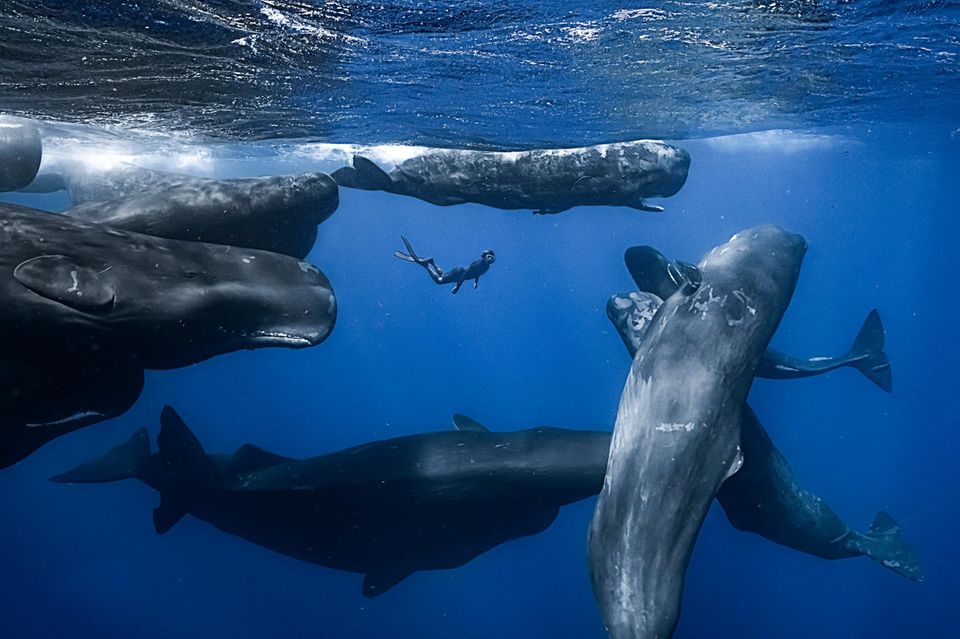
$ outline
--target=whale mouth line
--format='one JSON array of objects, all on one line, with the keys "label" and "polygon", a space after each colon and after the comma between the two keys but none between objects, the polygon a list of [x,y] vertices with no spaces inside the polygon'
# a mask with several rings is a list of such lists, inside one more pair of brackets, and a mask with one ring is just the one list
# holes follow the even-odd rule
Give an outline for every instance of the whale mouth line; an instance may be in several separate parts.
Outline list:
[{"label": "whale mouth line", "polygon": [[106,417],[105,413],[89,410],[91,411],[81,411],[69,416],[59,419],[47,422],[33,423],[26,423],[24,427],[31,428],[38,428],[50,426],[57,426],[66,425],[89,418],[101,418]]},{"label": "whale mouth line", "polygon": [[277,345],[295,347],[308,347],[314,345],[315,342],[301,335],[297,335],[280,331],[267,331],[263,330],[246,334],[244,337],[251,338],[258,344],[271,345]]}]

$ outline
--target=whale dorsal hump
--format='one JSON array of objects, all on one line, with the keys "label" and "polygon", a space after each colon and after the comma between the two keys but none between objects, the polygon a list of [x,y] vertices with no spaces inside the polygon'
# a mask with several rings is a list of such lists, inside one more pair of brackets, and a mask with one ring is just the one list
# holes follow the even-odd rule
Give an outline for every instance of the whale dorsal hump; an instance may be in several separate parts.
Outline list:
[{"label": "whale dorsal hump", "polygon": [[37,294],[83,312],[101,312],[107,310],[114,304],[115,292],[112,286],[104,280],[93,270],[79,265],[69,258],[61,255],[48,255],[33,258],[23,262],[14,269],[14,277],[22,285]]},{"label": "whale dorsal hump", "polygon": [[455,429],[459,431],[480,432],[491,432],[487,428],[470,417],[460,414],[453,414],[453,424]]}]

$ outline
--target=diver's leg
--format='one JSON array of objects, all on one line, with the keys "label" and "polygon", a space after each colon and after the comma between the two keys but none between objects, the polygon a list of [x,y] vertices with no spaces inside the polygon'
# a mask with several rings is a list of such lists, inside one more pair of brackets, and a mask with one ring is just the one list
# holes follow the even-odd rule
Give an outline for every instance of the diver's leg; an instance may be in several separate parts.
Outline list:
[{"label": "diver's leg", "polygon": [[445,279],[443,270],[439,267],[436,264],[432,258],[428,258],[427,260],[421,263],[435,283],[442,284],[448,283]]}]

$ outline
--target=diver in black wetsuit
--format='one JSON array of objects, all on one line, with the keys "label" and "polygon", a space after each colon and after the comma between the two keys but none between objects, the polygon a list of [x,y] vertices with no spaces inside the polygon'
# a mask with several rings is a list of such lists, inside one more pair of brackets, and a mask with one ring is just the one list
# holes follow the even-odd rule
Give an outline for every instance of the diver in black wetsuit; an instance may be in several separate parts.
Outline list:
[{"label": "diver in black wetsuit", "polygon": [[435,283],[440,284],[456,283],[451,293],[456,294],[466,280],[474,279],[474,289],[478,287],[479,278],[488,271],[490,266],[495,260],[494,252],[488,249],[483,251],[480,258],[466,267],[457,267],[446,272],[437,266],[433,258],[422,258],[416,255],[410,243],[405,237],[400,236],[408,252],[395,251],[394,255],[400,259],[418,264],[426,270]]}]

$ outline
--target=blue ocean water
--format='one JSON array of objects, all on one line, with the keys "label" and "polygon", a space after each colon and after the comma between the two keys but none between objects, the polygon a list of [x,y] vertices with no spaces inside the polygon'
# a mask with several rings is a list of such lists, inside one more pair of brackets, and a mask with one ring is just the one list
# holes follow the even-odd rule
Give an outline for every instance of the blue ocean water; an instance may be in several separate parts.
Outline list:
[{"label": "blue ocean water", "polygon": [[[587,576],[585,538],[595,499],[567,506],[547,532],[504,544],[456,570],[416,573],[385,595],[369,600],[360,594],[361,577],[284,558],[187,516],[163,537],[152,530],[157,494],[135,481],[81,487],[49,483],[47,478],[105,451],[145,425],[155,437],[161,406],[175,405],[209,452],[228,452],[247,442],[290,456],[316,455],[377,439],[450,428],[453,412],[469,414],[495,431],[546,425],[582,429],[611,429],[630,360],[603,309],[609,295],[635,288],[621,261],[624,248],[643,243],[690,262],[743,228],[770,221],[804,235],[810,245],[798,288],[772,346],[806,357],[846,351],[869,309],[880,309],[894,372],[894,394],[884,394],[850,368],[802,381],[756,381],[749,401],[803,484],[820,495],[853,527],[863,531],[881,508],[896,516],[923,563],[924,582],[912,584],[864,558],[825,562],[733,529],[717,507],[706,520],[688,572],[678,638],[951,637],[958,626],[960,488],[954,370],[958,358],[954,272],[960,228],[960,124],[956,33],[934,25],[956,21],[955,3],[799,3],[804,21],[751,2],[750,10],[791,22],[772,34],[792,42],[834,20],[847,21],[833,53],[876,13],[892,52],[925,38],[945,45],[891,59],[882,55],[831,71],[814,47],[770,99],[759,99],[780,69],[733,96],[729,77],[710,86],[717,110],[707,113],[692,101],[711,64],[686,78],[683,63],[694,55],[679,36],[668,80],[644,76],[656,99],[628,117],[616,108],[628,103],[624,86],[579,79],[585,54],[609,71],[641,30],[622,27],[552,60],[555,67],[527,82],[496,67],[452,68],[447,86],[471,86],[477,102],[431,85],[378,93],[372,62],[356,73],[363,99],[331,83],[266,105],[260,126],[249,103],[228,127],[217,99],[190,95],[188,113],[157,108],[157,129],[149,127],[150,101],[132,89],[119,106],[66,109],[69,90],[29,111],[23,92],[0,90],[0,108],[47,119],[52,149],[66,154],[97,147],[96,162],[128,157],[162,168],[217,177],[332,170],[340,158],[325,142],[453,144],[508,147],[597,142],[651,135],[670,136],[693,157],[688,182],[659,215],[614,207],[581,207],[552,217],[467,204],[444,209],[392,194],[344,189],[309,258],[331,278],[341,309],[328,341],[307,350],[266,349],[225,355],[179,371],[150,371],[140,401],[123,416],[55,440],[16,466],[0,471],[1,637],[419,638],[605,637]],[[586,31],[616,12],[556,2],[499,10],[471,1],[461,6],[480,27],[460,30],[464,17],[443,10],[428,30],[416,2],[414,26],[372,6],[355,28],[384,59],[403,47],[497,48],[497,33],[584,22]],[[418,269],[393,257],[402,233],[443,266],[466,264],[491,247],[498,259],[476,290],[434,287]],[[0,199],[54,211],[68,206],[65,195],[4,193]],[[333,125],[285,128],[284,118],[308,110],[345,113]],[[206,9],[252,5],[249,15],[270,18],[262,9],[317,9],[313,3],[210,3]],[[253,77],[274,77],[276,58],[236,62]],[[267,31],[259,39],[289,57],[290,40]],[[29,3],[13,2],[7,20],[23,22]],[[156,8],[188,12],[203,3],[156,3]],[[392,61],[423,72],[422,61],[399,55]],[[171,39],[188,28],[167,19]],[[769,63],[739,50],[756,70]],[[508,59],[519,38],[497,50]],[[298,74],[316,60],[291,62]],[[277,88],[251,82],[262,96]],[[676,20],[682,3],[665,3]],[[553,96],[558,110],[536,101]],[[730,60],[714,60],[722,76]],[[136,14],[138,2],[117,5]]]}]

